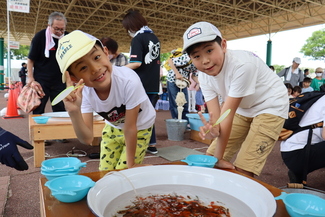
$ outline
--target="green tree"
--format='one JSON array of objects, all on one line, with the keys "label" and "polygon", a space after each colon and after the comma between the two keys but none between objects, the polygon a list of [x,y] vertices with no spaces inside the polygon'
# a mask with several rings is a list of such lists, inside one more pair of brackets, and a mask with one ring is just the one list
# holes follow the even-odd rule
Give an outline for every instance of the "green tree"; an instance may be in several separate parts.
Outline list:
[{"label": "green tree", "polygon": [[274,68],[277,73],[278,73],[287,66],[281,65],[275,65],[277,64],[273,65]]},{"label": "green tree", "polygon": [[162,63],[167,60],[171,53],[169,52],[167,53],[161,53],[160,57],[161,63]]},{"label": "green tree", "polygon": [[304,54],[304,56],[308,56],[312,58],[314,60],[325,60],[325,29],[321,29],[323,30],[319,30],[312,33],[312,36],[307,39],[306,42],[301,49],[300,52]]},{"label": "green tree", "polygon": [[[23,60],[25,60],[27,58],[30,48],[30,46],[28,45],[21,45],[20,44],[19,49],[10,49],[10,59]],[[4,54],[4,58],[7,59],[8,52],[7,47],[7,46],[5,43]]]}]

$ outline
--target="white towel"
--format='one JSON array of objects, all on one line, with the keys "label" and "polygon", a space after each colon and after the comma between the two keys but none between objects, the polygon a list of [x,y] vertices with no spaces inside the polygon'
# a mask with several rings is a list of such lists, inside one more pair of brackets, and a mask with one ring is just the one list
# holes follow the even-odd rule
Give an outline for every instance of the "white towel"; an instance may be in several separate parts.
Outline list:
[{"label": "white towel", "polygon": [[49,50],[55,46],[55,43],[52,36],[51,30],[50,28],[52,27],[48,26],[45,32],[46,41],[44,53],[46,58],[49,58]]}]

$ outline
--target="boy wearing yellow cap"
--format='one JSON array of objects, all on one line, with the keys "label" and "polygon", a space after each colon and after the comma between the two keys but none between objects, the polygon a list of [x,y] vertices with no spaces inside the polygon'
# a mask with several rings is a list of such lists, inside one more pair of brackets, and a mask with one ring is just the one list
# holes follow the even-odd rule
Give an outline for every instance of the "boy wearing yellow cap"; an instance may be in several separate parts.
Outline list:
[{"label": "boy wearing yellow cap", "polygon": [[[199,71],[198,79],[210,114],[210,119],[208,123],[201,114],[201,118],[204,124],[200,129],[200,135],[202,138],[215,139],[207,150],[207,154],[212,155],[218,158],[217,167],[224,168],[234,168],[250,176],[259,175],[266,161],[267,157],[272,150],[282,128],[284,121],[287,117],[288,107],[287,91],[279,77],[257,56],[253,52],[234,50],[228,50],[226,40],[222,38],[220,31],[213,24],[206,22],[198,22],[189,27],[185,32],[183,36],[183,52],[189,53],[188,54]],[[212,126],[220,116],[228,109],[232,110],[226,119],[216,126]],[[238,153],[236,158],[233,164],[229,162],[236,153]]]},{"label": "boy wearing yellow cap", "polygon": [[84,144],[90,144],[93,139],[93,110],[105,119],[106,124],[103,130],[102,135],[99,170],[106,170],[130,168],[142,163],[148,146],[156,114],[154,109],[146,94],[138,75],[132,70],[126,67],[120,67],[112,66],[109,59],[107,48],[103,46],[98,39],[88,34],[78,30],[76,30],[59,40],[59,45],[56,56],[62,75],[62,80],[70,87],[74,82],[78,86],[84,84],[84,86],[77,89],[63,100],[72,122],[76,134],[80,142]]}]

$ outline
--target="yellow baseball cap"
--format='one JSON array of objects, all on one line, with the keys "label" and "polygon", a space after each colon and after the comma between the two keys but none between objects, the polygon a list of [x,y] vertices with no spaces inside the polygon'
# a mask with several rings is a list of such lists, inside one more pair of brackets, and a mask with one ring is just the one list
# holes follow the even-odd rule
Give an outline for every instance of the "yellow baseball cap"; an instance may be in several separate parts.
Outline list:
[{"label": "yellow baseball cap", "polygon": [[99,42],[102,47],[104,47],[103,46],[100,40],[93,36],[79,30],[75,30],[61,38],[58,43],[58,48],[56,54],[56,58],[60,68],[62,75],[62,82],[65,83],[66,81],[64,73],[72,63],[79,59],[88,53],[94,46],[97,41]]}]

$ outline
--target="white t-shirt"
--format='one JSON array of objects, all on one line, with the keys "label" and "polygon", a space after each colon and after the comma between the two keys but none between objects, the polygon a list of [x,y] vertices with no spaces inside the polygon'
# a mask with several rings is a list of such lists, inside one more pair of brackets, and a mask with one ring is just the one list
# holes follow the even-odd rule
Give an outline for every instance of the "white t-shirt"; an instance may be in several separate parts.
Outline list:
[{"label": "white t-shirt", "polygon": [[85,86],[83,89],[83,95],[81,109],[81,113],[89,113],[96,112],[104,118],[106,123],[116,128],[122,129],[124,124],[126,110],[130,110],[140,104],[140,111],[138,115],[137,124],[138,130],[146,129],[153,126],[156,117],[156,113],[144,89],[141,81],[138,75],[132,70],[126,67],[118,67],[114,66],[111,75],[111,88],[109,96],[106,100],[101,100],[97,95],[93,88]]},{"label": "white t-shirt", "polygon": [[[323,96],[315,102],[306,112],[299,123],[299,126],[303,127],[306,126],[318,123],[322,121],[325,121],[325,96]],[[289,138],[286,140],[281,142],[280,149],[281,152],[286,152],[301,149],[303,149],[307,143],[308,135],[309,130],[304,130],[293,135]],[[324,141],[321,134],[322,134],[322,129],[324,128],[314,128],[313,131],[312,139],[311,143],[314,144]]]},{"label": "white t-shirt", "polygon": [[236,112],[246,117],[254,117],[260,114],[266,113],[282,117],[287,119],[288,113],[289,103],[287,94],[287,90],[283,82],[258,56],[251,52],[238,50],[227,50],[221,72],[216,76],[211,76],[199,71],[199,81],[205,100],[208,101],[220,95],[225,102],[228,95],[235,98],[243,97],[243,98]]}]

